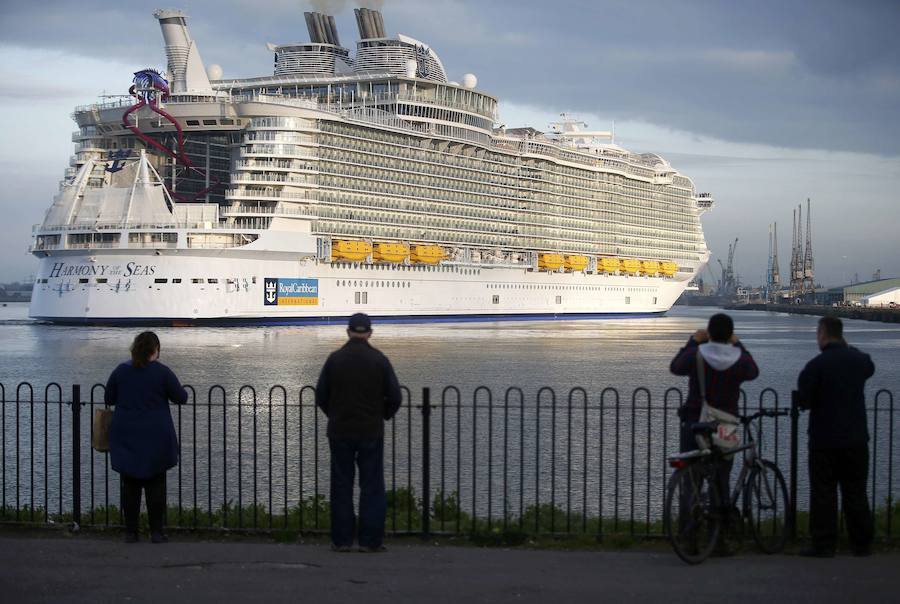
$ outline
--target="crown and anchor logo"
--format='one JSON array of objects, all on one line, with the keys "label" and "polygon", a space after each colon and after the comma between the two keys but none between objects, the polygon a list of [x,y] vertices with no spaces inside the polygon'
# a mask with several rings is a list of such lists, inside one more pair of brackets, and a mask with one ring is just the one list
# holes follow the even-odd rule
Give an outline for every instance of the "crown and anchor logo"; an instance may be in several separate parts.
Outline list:
[{"label": "crown and anchor logo", "polygon": [[106,172],[114,173],[122,170],[124,167],[125,160],[129,159],[131,155],[131,149],[121,149],[116,151],[110,150],[108,154],[107,162],[113,162],[105,167]]},{"label": "crown and anchor logo", "polygon": [[277,287],[277,279],[265,279],[264,285],[265,305],[277,305],[278,300]]}]

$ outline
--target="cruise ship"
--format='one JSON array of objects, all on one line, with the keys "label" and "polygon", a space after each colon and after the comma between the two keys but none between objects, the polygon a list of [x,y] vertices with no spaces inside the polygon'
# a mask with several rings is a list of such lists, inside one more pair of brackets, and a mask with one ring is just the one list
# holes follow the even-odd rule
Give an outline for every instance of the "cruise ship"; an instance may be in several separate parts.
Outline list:
[{"label": "cruise ship", "polygon": [[305,12],[310,41],[267,45],[274,54],[274,74],[229,80],[218,65],[205,65],[181,10],[156,10],[167,57],[167,70],[139,69],[121,96],[75,109],[74,156],[44,221],[34,227],[30,251],[40,260],[29,313],[33,318],[63,324],[142,324],[153,325],[329,323],[360,311],[386,321],[485,321],[650,316],[666,312],[710,258],[699,219],[714,201],[656,153],[635,154],[617,145],[609,132],[597,131],[566,115],[544,130],[498,126],[498,100],[477,89],[477,77],[469,72],[453,82],[434,48],[406,35],[387,36],[381,12],[362,8],[354,10],[360,36],[354,52],[341,45],[333,15]]}]

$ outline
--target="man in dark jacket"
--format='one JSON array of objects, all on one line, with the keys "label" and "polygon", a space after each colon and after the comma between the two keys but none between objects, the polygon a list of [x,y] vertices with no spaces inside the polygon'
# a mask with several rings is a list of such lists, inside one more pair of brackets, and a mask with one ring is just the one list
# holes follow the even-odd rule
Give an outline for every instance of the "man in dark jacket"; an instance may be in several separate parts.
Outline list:
[{"label": "man in dark jacket", "polygon": [[[689,378],[688,398],[679,413],[681,419],[680,442],[682,453],[699,448],[691,428],[699,421],[703,401],[700,392],[698,370],[698,362],[704,362],[705,389],[707,404],[737,416],[741,383],[755,379],[760,373],[752,356],[734,334],[733,322],[730,316],[720,313],[710,317],[707,328],[696,331],[671,362],[670,370],[673,374]],[[727,501],[729,496],[729,480],[734,459],[729,457],[720,464],[718,475],[718,490],[723,501]],[[718,554],[728,554],[724,544],[719,542]],[[681,505],[685,508],[691,504],[684,500]]]},{"label": "man in dark jacket", "polygon": [[360,488],[358,540],[360,551],[373,552],[382,551],[386,506],[383,466],[384,421],[392,418],[401,405],[401,392],[397,378],[387,357],[368,343],[372,332],[370,318],[360,312],[350,318],[347,332],[350,339],[344,346],[330,355],[322,368],[316,391],[316,403],[328,417],[327,433],[331,452],[331,528],[332,550],[351,551],[356,524],[353,509],[354,466],[358,467]]},{"label": "man in dark jacket", "polygon": [[869,455],[864,390],[865,381],[874,374],[874,364],[868,355],[848,345],[844,339],[841,319],[823,316],[818,323],[817,340],[821,353],[809,362],[798,376],[800,405],[810,410],[808,431],[810,498],[810,530],[813,546],[800,554],[818,557],[834,557],[837,538],[837,489],[840,484],[843,507],[852,548],[856,555],[869,555],[873,536],[872,518],[866,495]]}]

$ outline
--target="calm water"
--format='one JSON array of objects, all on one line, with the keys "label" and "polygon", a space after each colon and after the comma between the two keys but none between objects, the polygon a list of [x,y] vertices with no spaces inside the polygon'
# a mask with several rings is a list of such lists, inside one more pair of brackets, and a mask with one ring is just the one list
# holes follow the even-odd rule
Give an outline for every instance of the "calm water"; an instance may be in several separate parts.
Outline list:
[{"label": "calm water", "polygon": [[[469,390],[481,384],[500,390],[512,385],[532,390],[544,385],[565,389],[578,385],[591,392],[610,386],[629,391],[638,386],[648,387],[655,394],[670,386],[683,386],[684,380],[668,374],[668,362],[690,333],[704,325],[712,310],[677,307],[661,318],[584,321],[473,323],[422,325],[376,325],[372,342],[390,357],[402,383],[415,390],[426,385],[438,390],[452,384]],[[162,358],[184,382],[205,388],[213,384],[233,385],[250,384],[263,389],[279,383],[292,388],[314,383],[324,358],[346,339],[342,326],[303,326],[297,327],[225,328],[157,328],[162,344]],[[40,385],[50,382],[89,384],[105,381],[112,368],[128,356],[128,347],[137,330],[124,328],[64,327],[28,323],[26,305],[0,306],[0,382],[7,385],[25,380]],[[757,360],[762,376],[745,388],[751,398],[763,387],[770,387],[787,396],[805,362],[817,353],[815,342],[816,317],[747,311],[734,313],[736,332]],[[871,355],[878,369],[869,387],[900,390],[900,325],[848,320],[845,326],[847,340]]]},{"label": "calm water", "polygon": [[[446,386],[458,386],[464,408],[448,407],[432,416],[432,490],[457,491],[464,509],[483,515],[507,508],[513,514],[534,503],[551,501],[596,515],[657,519],[666,475],[665,454],[675,450],[676,417],[660,410],[665,389],[684,386],[686,380],[668,374],[669,361],[691,332],[705,325],[711,309],[677,307],[661,318],[583,321],[470,323],[425,325],[376,325],[372,343],[387,354],[417,403],[422,386],[432,387],[435,403]],[[225,502],[271,502],[276,510],[318,493],[328,493],[327,450],[322,419],[313,408],[275,407],[269,415],[266,392],[276,383],[286,387],[294,403],[301,386],[314,384],[325,356],[346,340],[342,326],[240,328],[159,328],[163,359],[185,383],[195,385],[202,404],[211,385],[224,385],[228,404],[183,409],[179,433],[183,452],[180,473],[170,472],[170,499],[203,508],[216,507]],[[115,365],[125,359],[136,329],[50,326],[28,321],[26,305],[0,306],[0,379],[9,402],[19,381],[31,381],[39,401],[46,383],[91,385],[104,382]],[[59,415],[36,408],[33,442],[27,406],[18,408],[21,431],[16,439],[14,405],[7,405],[4,492],[8,506],[17,500],[66,509],[70,496],[56,478],[71,446],[69,410]],[[744,387],[752,405],[763,388],[775,388],[784,406],[805,362],[817,353],[814,336],[817,317],[757,312],[734,312],[737,333],[758,362],[762,377]],[[868,390],[888,389],[900,395],[900,325],[846,321],[846,338],[872,356],[877,368]],[[421,485],[420,413],[403,409],[387,433],[386,467],[389,487]],[[84,449],[83,493],[98,505],[119,489],[113,472],[106,483],[106,458]],[[889,489],[900,497],[900,480],[890,481],[888,464],[900,469],[900,445],[887,456],[888,437],[893,431],[881,414],[876,469],[877,499],[881,501]],[[767,426],[767,454],[787,468],[787,421]],[[260,408],[235,407],[237,390],[246,383],[260,392]],[[503,391],[512,386],[522,388],[526,408],[502,409]],[[622,407],[597,407],[603,388],[616,387],[622,394]],[[535,409],[537,391],[545,385],[557,390],[558,410],[550,410],[546,396]],[[570,414],[566,396],[572,387],[585,388],[590,409],[577,398]],[[632,411],[631,394],[638,386],[650,389],[652,409],[643,397]],[[481,385],[492,390],[494,407],[487,408],[483,390],[472,410],[473,391]],[[800,472],[801,506],[805,501],[805,472]],[[43,489],[45,471],[50,485]]]}]

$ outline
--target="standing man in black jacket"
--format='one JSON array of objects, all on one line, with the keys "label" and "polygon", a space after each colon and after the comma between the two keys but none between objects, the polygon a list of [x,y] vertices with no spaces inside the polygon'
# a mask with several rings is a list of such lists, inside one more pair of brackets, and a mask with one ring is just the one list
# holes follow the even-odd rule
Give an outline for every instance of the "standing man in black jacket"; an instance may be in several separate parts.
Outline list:
[{"label": "standing man in black jacket", "polygon": [[349,339],[345,345],[330,355],[322,368],[316,391],[316,403],[328,417],[327,433],[331,452],[331,528],[332,550],[344,552],[351,551],[356,525],[352,500],[355,466],[359,468],[360,491],[358,539],[360,551],[375,552],[384,550],[383,541],[386,507],[383,460],[384,421],[392,418],[401,405],[401,392],[397,378],[387,357],[368,343],[372,333],[370,318],[359,312],[350,318],[347,331]]},{"label": "standing man in black jacket", "polygon": [[810,530],[813,547],[802,551],[802,555],[833,558],[836,547],[838,526],[837,517],[837,489],[839,484],[850,541],[855,555],[869,555],[873,536],[872,518],[866,495],[866,485],[869,465],[868,434],[864,393],[864,382],[874,374],[874,365],[869,355],[849,346],[843,338],[842,322],[839,318],[826,316],[819,320],[817,332],[818,346],[822,352],[808,363],[799,375],[798,386],[801,406],[810,410],[808,435],[810,495]]}]

